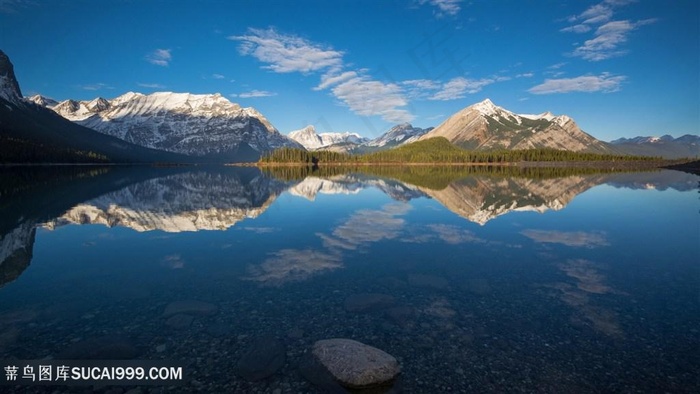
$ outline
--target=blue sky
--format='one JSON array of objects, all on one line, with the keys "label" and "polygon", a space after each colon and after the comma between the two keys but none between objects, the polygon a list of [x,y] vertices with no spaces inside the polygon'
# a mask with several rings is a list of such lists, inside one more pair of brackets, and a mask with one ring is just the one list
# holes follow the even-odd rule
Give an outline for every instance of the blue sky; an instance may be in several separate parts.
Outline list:
[{"label": "blue sky", "polygon": [[68,1],[0,0],[0,48],[11,57],[24,95],[41,94],[59,100],[115,97],[129,91],[148,93],[159,91],[220,93],[234,102],[260,110],[283,134],[313,123],[319,132],[350,131],[374,138],[397,123],[408,122],[420,127],[436,126],[458,110],[486,98],[516,113],[550,112],[572,116],[585,131],[602,140],[640,135],[697,134],[700,123],[700,1],[623,0],[575,1],[342,0],[338,1]]}]

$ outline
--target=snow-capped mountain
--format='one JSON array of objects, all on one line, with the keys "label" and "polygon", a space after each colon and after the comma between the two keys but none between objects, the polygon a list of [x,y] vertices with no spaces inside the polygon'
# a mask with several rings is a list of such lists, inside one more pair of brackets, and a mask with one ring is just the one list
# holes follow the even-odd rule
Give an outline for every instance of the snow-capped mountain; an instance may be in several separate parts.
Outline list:
[{"label": "snow-capped mountain", "polygon": [[338,144],[362,144],[368,140],[356,133],[345,132],[343,133],[323,133],[317,134],[313,125],[309,125],[302,129],[293,131],[288,134],[289,138],[297,142],[303,146],[308,150],[316,150]]},{"label": "snow-capped mountain", "polygon": [[24,97],[25,101],[31,102],[40,106],[48,108],[52,108],[58,104],[59,102],[50,98],[38,94],[36,95],[31,96],[27,97]]},{"label": "snow-capped mountain", "polygon": [[22,96],[20,88],[14,73],[14,68],[8,56],[4,52],[0,51],[0,98],[15,104],[20,104],[22,101]]},{"label": "snow-capped mountain", "polygon": [[548,112],[537,115],[519,115],[498,106],[488,99],[459,111],[434,129],[420,137],[421,140],[439,136],[447,138],[451,142],[469,149],[516,149],[549,148],[562,150],[603,153],[615,153],[614,149],[607,144],[594,138],[580,129],[573,119],[565,115],[556,116]]},{"label": "snow-capped mountain", "polygon": [[255,218],[265,211],[276,198],[287,187],[284,183],[262,175],[244,181],[233,173],[188,172],[149,180],[128,186],[120,190],[109,193],[74,206],[61,216],[46,223],[42,226],[49,229],[71,224],[100,224],[110,227],[118,226],[127,227],[140,232],[158,230],[170,233],[206,230],[226,230],[242,220]]},{"label": "snow-capped mountain", "polygon": [[31,99],[23,99],[13,66],[8,56],[0,49],[0,146],[2,150],[0,161],[14,163],[55,163],[136,162],[183,162],[192,160],[184,156],[142,147],[99,133],[66,120],[42,105],[50,106],[52,101],[35,96]]},{"label": "snow-capped mountain", "polygon": [[89,101],[65,100],[50,108],[65,118],[102,133],[142,146],[193,156],[227,160],[255,160],[261,153],[282,147],[302,147],[280,133],[260,112],[251,107],[245,108],[231,102],[219,94],[201,95],[185,93],[159,92],[147,95],[129,92],[110,100],[99,97]]},{"label": "snow-capped mountain", "polygon": [[427,133],[433,129],[432,127],[425,129],[414,127],[408,123],[405,123],[396,125],[380,136],[364,144],[365,146],[381,148],[387,148],[409,143],[416,141],[421,136]]},{"label": "snow-capped mountain", "polygon": [[660,137],[646,136],[640,136],[632,138],[622,138],[609,142],[615,147],[625,153],[635,155],[660,156],[666,159],[670,159],[690,157],[700,157],[700,136],[687,134],[677,138],[668,135],[664,135]]}]

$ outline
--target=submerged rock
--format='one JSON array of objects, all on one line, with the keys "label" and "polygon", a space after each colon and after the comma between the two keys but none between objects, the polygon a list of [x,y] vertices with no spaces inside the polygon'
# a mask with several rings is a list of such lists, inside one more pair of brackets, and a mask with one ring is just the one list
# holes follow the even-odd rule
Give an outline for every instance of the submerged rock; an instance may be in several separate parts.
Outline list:
[{"label": "submerged rock", "polygon": [[286,357],[286,349],[284,344],[275,338],[270,336],[255,338],[239,360],[236,367],[236,373],[245,379],[251,381],[261,380],[274,374],[284,365]]},{"label": "submerged rock", "polygon": [[359,294],[353,294],[345,299],[344,304],[345,309],[349,312],[369,312],[387,308],[393,305],[395,301],[394,297],[385,294],[377,293],[361,293]]},{"label": "submerged rock", "polygon": [[397,360],[389,354],[381,350],[354,340],[346,339],[329,339],[317,341],[313,346],[312,354],[333,376],[342,386],[359,389],[391,384],[400,373],[400,367]]},{"label": "submerged rock", "polygon": [[177,329],[185,329],[189,327],[192,323],[195,317],[189,315],[181,314],[176,314],[167,319],[165,324],[170,327]]},{"label": "submerged rock", "polygon": [[218,311],[218,306],[205,302],[193,300],[186,300],[182,301],[178,301],[172,302],[166,306],[163,317],[168,317],[179,314],[192,315],[207,316],[216,314]]}]

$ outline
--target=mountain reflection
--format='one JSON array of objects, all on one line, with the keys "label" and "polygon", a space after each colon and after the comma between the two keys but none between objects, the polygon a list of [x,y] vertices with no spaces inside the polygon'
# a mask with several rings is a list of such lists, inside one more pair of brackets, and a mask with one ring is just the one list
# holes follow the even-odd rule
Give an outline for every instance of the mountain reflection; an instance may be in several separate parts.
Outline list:
[{"label": "mountain reflection", "polygon": [[[690,190],[696,187],[696,177],[679,172],[638,173],[524,174],[491,173],[483,169],[474,174],[468,169],[401,169],[388,171],[378,168],[355,169],[350,172],[335,168],[327,174],[319,173],[296,175],[252,168],[172,168],[128,167],[86,168],[65,168],[3,169],[0,174],[0,286],[16,279],[31,262],[37,227],[52,230],[68,225],[94,224],[124,227],[141,232],[150,231],[179,232],[207,230],[226,230],[244,220],[259,217],[284,192],[313,201],[320,194],[356,194],[369,187],[379,190],[399,203],[386,205],[380,210],[359,210],[329,233],[317,234],[324,246],[323,250],[289,249],[272,252],[267,260],[250,268],[249,280],[278,284],[291,280],[301,280],[316,273],[342,267],[341,251],[358,249],[370,242],[402,236],[403,242],[422,242],[429,238],[451,243],[473,242],[484,243],[488,241],[467,230],[449,228],[444,225],[430,225],[423,234],[403,234],[404,216],[413,206],[404,203],[417,198],[432,198],[454,213],[472,222],[484,225],[496,217],[515,211],[561,210],[579,194],[598,184],[605,183],[618,187]],[[538,230],[524,230],[522,234],[537,242],[556,243],[573,246],[606,245],[604,233],[548,233]],[[243,229],[259,233],[272,232],[271,228],[247,226]],[[167,264],[179,264],[173,257]]]}]

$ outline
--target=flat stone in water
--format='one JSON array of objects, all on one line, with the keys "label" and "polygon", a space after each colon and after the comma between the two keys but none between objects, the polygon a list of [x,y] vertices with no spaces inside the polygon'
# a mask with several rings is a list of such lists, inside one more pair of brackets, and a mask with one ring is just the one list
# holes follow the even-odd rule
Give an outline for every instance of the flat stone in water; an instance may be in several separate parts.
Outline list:
[{"label": "flat stone in water", "polygon": [[103,360],[107,359],[118,360],[134,359],[139,353],[138,349],[127,338],[104,336],[106,337],[92,338],[88,339],[71,344],[61,352],[56,355],[54,359],[76,360],[80,359],[85,360]]},{"label": "flat stone in water", "polygon": [[218,310],[218,306],[205,302],[193,300],[185,300],[183,301],[178,301],[172,302],[166,306],[163,317],[168,317],[179,314],[206,316],[217,314]]},{"label": "flat stone in water", "polygon": [[236,373],[245,379],[251,381],[261,380],[274,374],[284,365],[286,357],[286,349],[283,343],[273,337],[267,336],[255,338],[239,360],[236,367]]},{"label": "flat stone in water", "polygon": [[381,350],[354,340],[346,339],[329,339],[318,341],[313,345],[312,354],[333,376],[344,387],[359,389],[391,384],[400,373],[400,367],[397,360],[389,354]]},{"label": "flat stone in water", "polygon": [[377,293],[361,293],[359,294],[354,294],[347,297],[344,302],[345,309],[349,312],[369,312],[387,308],[393,305],[395,301],[394,297],[385,294]]},{"label": "flat stone in water", "polygon": [[177,329],[185,329],[189,327],[193,321],[194,317],[189,315],[181,314],[176,314],[167,319],[165,324],[170,327]]}]

